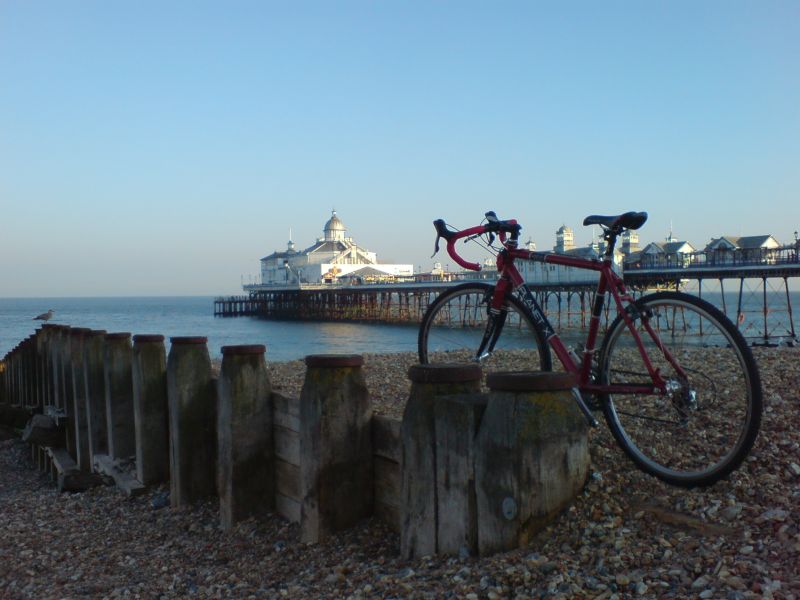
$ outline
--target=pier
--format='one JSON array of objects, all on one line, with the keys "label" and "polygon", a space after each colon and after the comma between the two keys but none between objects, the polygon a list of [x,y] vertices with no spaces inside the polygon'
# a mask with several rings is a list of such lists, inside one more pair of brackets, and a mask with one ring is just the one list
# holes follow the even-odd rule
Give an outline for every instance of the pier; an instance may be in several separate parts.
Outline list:
[{"label": "pier", "polygon": [[[624,272],[626,284],[636,297],[660,288],[684,291],[712,301],[735,323],[750,342],[766,344],[797,341],[798,330],[793,309],[791,284],[800,280],[800,266],[796,245],[779,248],[767,257],[743,259],[732,257],[724,262],[718,262],[703,251],[681,256],[680,262],[653,265],[627,264]],[[214,316],[254,316],[268,319],[322,321],[340,321],[409,324],[418,323],[429,305],[445,289],[469,281],[494,281],[495,271],[488,270],[477,273],[469,272],[447,274],[447,280],[364,284],[324,284],[287,287],[254,284],[245,286],[246,295],[218,298],[214,302]],[[530,288],[556,328],[582,328],[588,325],[595,284],[591,277],[585,281],[540,284],[528,282]]]}]

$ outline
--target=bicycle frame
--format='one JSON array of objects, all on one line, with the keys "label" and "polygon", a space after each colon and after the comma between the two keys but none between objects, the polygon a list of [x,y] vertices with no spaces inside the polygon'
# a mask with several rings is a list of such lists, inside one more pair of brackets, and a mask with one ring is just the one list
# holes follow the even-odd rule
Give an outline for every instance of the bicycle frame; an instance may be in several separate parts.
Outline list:
[{"label": "bicycle frame", "polygon": [[[497,255],[497,267],[500,274],[492,300],[492,307],[499,310],[507,293],[515,293],[531,312],[535,320],[543,329],[548,344],[566,370],[577,376],[579,390],[590,393],[666,393],[667,385],[659,370],[653,366],[631,316],[633,299],[626,289],[622,278],[613,271],[611,257],[607,255],[603,260],[589,260],[542,252],[534,252],[507,247]],[[588,333],[580,363],[575,362],[572,354],[564,344],[550,324],[546,316],[514,264],[516,259],[560,265],[599,272],[599,279],[594,300]],[[610,292],[621,315],[631,333],[653,384],[627,384],[605,385],[591,380],[591,355],[597,351],[595,347],[599,336],[600,323],[606,292]],[[664,346],[649,322],[644,320],[645,330],[670,363],[682,377],[687,376],[678,363]]]}]

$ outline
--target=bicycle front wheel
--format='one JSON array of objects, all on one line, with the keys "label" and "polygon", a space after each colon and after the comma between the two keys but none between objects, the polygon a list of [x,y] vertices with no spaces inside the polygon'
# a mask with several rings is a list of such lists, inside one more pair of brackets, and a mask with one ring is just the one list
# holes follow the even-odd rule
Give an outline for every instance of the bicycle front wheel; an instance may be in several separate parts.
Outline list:
[{"label": "bicycle front wheel", "polygon": [[506,317],[502,331],[491,354],[479,359],[477,353],[487,325],[489,307],[494,287],[487,283],[476,282],[456,286],[440,294],[427,310],[421,323],[418,339],[419,361],[424,364],[438,363],[479,362],[485,372],[505,370],[540,370],[549,371],[552,367],[551,356],[542,331],[537,327],[529,310],[515,297],[509,295],[505,304]]},{"label": "bicycle front wheel", "polygon": [[[641,469],[671,484],[686,487],[709,485],[725,477],[740,465],[752,447],[759,429],[762,407],[762,394],[759,374],[751,352],[740,333],[725,315],[706,301],[679,292],[663,292],[645,296],[633,304],[627,311],[650,359],[667,384],[666,394],[638,394],[618,393],[603,398],[605,417],[614,436],[623,449]],[[625,384],[650,384],[651,380],[634,337],[622,317],[618,316],[611,325],[604,340],[599,361],[601,383],[612,385]],[[658,343],[647,329],[656,333]]]}]

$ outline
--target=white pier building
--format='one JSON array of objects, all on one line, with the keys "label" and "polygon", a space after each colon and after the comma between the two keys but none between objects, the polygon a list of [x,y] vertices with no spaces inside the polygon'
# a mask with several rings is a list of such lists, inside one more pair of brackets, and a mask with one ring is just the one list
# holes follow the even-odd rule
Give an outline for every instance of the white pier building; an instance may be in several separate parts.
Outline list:
[{"label": "white pier building", "polygon": [[[311,286],[338,283],[358,283],[389,282],[413,277],[413,264],[390,264],[378,262],[376,253],[366,250],[354,242],[352,238],[345,236],[346,228],[334,210],[330,218],[323,227],[323,237],[318,239],[314,244],[302,251],[297,251],[293,242],[289,240],[286,251],[277,251],[261,259],[261,286]],[[257,286],[247,285],[246,290]]]}]

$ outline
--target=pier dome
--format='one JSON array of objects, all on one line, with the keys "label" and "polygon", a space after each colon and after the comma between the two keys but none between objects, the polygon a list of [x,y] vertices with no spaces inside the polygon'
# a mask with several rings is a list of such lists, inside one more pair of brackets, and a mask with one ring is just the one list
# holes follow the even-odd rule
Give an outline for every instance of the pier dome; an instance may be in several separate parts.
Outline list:
[{"label": "pier dome", "polygon": [[[334,209],[323,227],[324,237],[318,238],[314,244],[300,251],[296,250],[290,234],[290,241],[285,251],[276,251],[261,259],[261,283],[255,287],[278,285],[287,286],[317,285],[341,281],[383,281],[413,276],[413,264],[378,263],[377,254],[359,246],[350,238],[345,236],[346,228]],[[249,286],[244,288],[251,291],[256,288]]]},{"label": "pier dome", "polygon": [[323,230],[325,241],[344,241],[346,228],[344,224],[337,215],[335,210],[333,209],[331,218],[325,223]]}]

